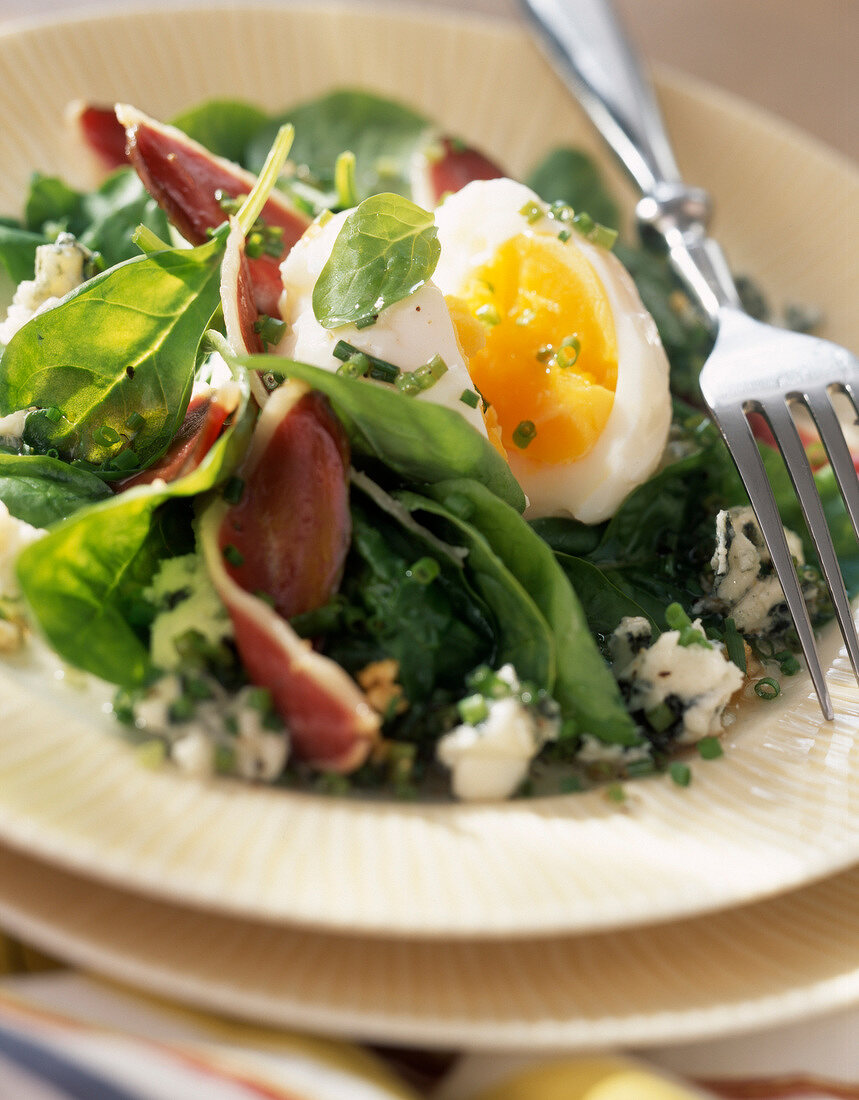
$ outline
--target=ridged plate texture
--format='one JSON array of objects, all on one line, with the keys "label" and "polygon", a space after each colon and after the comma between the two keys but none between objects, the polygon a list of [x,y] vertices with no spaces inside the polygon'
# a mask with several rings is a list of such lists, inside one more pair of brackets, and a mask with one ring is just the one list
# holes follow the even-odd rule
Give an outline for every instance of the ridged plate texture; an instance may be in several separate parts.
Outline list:
[{"label": "ridged plate texture", "polygon": [[[839,658],[829,671],[839,717],[826,725],[800,677],[776,704],[751,706],[727,734],[725,758],[695,765],[692,786],[681,790],[664,777],[635,782],[622,806],[598,792],[485,806],[361,802],[245,787],[233,782],[200,783],[173,773],[147,771],[112,732],[99,687],[56,676],[53,667],[11,662],[0,664],[0,839],[13,847],[130,890],[212,910],[360,935],[483,938],[596,931],[676,918],[761,899],[847,867],[859,857],[859,692]],[[0,104],[5,122],[0,136],[0,210],[16,212],[31,170],[57,172],[82,183],[89,168],[64,133],[63,111],[69,99],[127,100],[162,118],[210,96],[240,96],[276,109],[346,81],[399,96],[521,172],[558,141],[599,148],[585,121],[522,31],[504,24],[423,16],[420,11],[251,6],[122,14],[21,28],[0,36]],[[859,346],[854,257],[859,188],[854,170],[813,141],[735,101],[668,76],[659,84],[666,113],[688,179],[712,189],[718,208],[716,228],[737,268],[757,276],[776,301],[811,301],[825,307],[828,336]]]}]

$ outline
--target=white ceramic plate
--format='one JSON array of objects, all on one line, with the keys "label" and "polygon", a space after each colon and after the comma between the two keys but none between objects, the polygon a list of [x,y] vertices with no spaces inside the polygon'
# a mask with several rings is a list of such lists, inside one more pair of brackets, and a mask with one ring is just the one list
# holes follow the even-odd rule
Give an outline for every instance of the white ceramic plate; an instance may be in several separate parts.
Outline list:
[{"label": "white ceramic plate", "polygon": [[610,933],[497,942],[431,942],[344,936],[285,928],[162,903],[97,884],[0,847],[0,924],[32,945],[85,969],[182,1003],[255,1022],[356,1039],[451,1049],[536,1050],[638,1047],[714,1038],[777,1026],[848,1006],[859,1001],[859,872],[856,868],[794,893],[730,911],[656,927]]},{"label": "white ceramic plate", "polygon": [[[130,889],[226,912],[365,935],[506,937],[615,928],[703,912],[771,895],[847,866],[859,857],[859,809],[855,795],[859,761],[859,693],[840,665],[830,671],[839,714],[834,724],[823,723],[801,677],[782,700],[731,728],[724,760],[696,765],[692,787],[680,790],[664,777],[635,783],[624,806],[609,803],[601,792],[486,806],[359,803],[216,782],[200,784],[169,771],[147,772],[110,731],[98,693],[8,664],[0,668],[0,838],[15,847]],[[554,143],[571,140],[597,150],[597,140],[521,30],[501,24],[349,9],[242,8],[110,15],[0,34],[1,209],[15,211],[32,168],[81,176],[82,169],[63,137],[63,110],[68,99],[130,100],[161,118],[209,96],[239,95],[276,109],[346,80],[408,100],[521,172]],[[719,228],[737,267],[757,275],[776,300],[819,301],[827,310],[829,336],[859,345],[848,219],[857,216],[857,177],[847,165],[810,141],[739,103],[670,78],[660,84],[667,117],[689,180],[710,186],[720,207]]]}]

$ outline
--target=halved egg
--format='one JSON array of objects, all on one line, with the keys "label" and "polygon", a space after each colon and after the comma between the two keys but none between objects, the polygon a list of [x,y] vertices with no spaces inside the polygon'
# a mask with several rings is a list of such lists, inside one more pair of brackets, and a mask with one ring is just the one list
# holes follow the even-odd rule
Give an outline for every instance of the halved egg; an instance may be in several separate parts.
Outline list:
[{"label": "halved egg", "polygon": [[455,329],[447,302],[434,282],[427,282],[406,298],[385,308],[372,326],[361,328],[351,323],[327,330],[316,320],[312,303],[313,288],[330,254],[338,234],[350,211],[343,211],[325,221],[313,223],[292,249],[280,267],[284,288],[280,304],[281,314],[287,325],[286,334],[276,349],[277,353],[333,371],[342,364],[334,354],[335,345],[341,340],[369,355],[393,364],[403,371],[414,371],[439,355],[448,369],[430,388],[416,395],[415,400],[429,400],[456,410],[485,436],[486,428],[480,407],[471,407],[460,399],[464,391],[473,390],[464,355],[474,349],[483,339],[478,326],[463,318]]},{"label": "halved egg", "polygon": [[610,517],[630,491],[652,474],[664,451],[671,415],[667,360],[653,321],[644,308],[631,277],[612,253],[590,242],[556,218],[528,187],[504,178],[474,182],[447,198],[435,213],[442,253],[433,280],[447,297],[453,317],[482,323],[485,344],[467,358],[471,378],[497,418],[501,441],[511,467],[529,499],[529,517],[566,514],[592,524]]}]

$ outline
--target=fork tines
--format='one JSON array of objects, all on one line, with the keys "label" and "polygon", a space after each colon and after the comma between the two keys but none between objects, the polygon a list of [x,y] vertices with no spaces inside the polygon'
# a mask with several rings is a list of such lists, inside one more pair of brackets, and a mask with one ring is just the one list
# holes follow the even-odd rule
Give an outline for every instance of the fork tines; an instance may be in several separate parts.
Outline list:
[{"label": "fork tines", "polygon": [[[833,391],[848,397],[854,414],[859,413],[853,384],[844,381],[816,382],[785,392],[774,389],[753,399],[711,404],[711,409],[741,475],[773,561],[823,713],[829,721],[835,716],[816,647],[812,626],[776,504],[746,413],[759,412],[766,418],[789,473],[815,547],[853,670],[859,680],[859,640],[847,592],[806,451],[791,412],[795,405],[805,406],[813,419],[828,456],[855,533],[859,540],[859,478],[840,422],[832,402]],[[849,374],[859,380],[859,361],[849,355]]]}]

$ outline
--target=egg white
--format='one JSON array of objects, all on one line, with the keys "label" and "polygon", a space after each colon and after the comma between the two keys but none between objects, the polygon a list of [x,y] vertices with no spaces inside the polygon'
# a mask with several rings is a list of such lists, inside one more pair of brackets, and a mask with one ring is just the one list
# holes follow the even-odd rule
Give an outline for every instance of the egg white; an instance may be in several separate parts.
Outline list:
[{"label": "egg white", "polygon": [[[581,250],[604,286],[614,319],[618,351],[618,376],[616,392],[609,418],[591,451],[577,460],[553,464],[532,461],[526,451],[508,446],[507,459],[529,500],[527,516],[570,515],[586,523],[596,523],[611,517],[626,496],[654,472],[664,451],[671,418],[668,363],[651,315],[645,310],[631,277],[613,254],[573,233],[566,246]],[[520,235],[558,234],[560,224],[544,215],[531,223],[521,210],[536,203],[543,210],[545,206],[531,189],[508,178],[473,182],[445,200],[435,213],[442,253],[433,280],[445,295],[461,295],[471,271],[490,262],[501,244]]]},{"label": "egg white", "polygon": [[344,211],[333,216],[323,223],[313,223],[291,250],[281,266],[283,286],[280,309],[288,330],[276,349],[277,354],[333,371],[342,365],[332,352],[338,341],[343,340],[366,353],[392,363],[405,371],[413,371],[439,354],[449,369],[433,386],[415,396],[414,400],[427,400],[455,410],[486,437],[486,429],[481,411],[461,401],[462,394],[473,387],[444,297],[433,281],[429,281],[408,297],[382,310],[375,324],[362,330],[349,323],[330,330],[323,327],[315,317],[312,304],[313,288],[330,254],[339,231],[350,212]]}]

